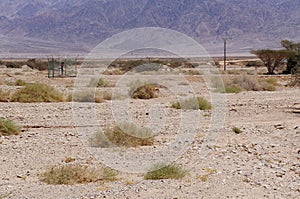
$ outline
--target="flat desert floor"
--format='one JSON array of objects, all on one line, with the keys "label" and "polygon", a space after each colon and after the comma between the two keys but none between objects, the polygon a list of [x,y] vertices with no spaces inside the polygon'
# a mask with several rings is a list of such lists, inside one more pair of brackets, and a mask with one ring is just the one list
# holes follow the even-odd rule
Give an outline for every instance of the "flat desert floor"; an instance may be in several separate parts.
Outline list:
[{"label": "flat desert floor", "polygon": [[[0,136],[0,198],[91,198],[241,198],[300,198],[300,88],[287,87],[283,81],[276,91],[245,91],[235,94],[219,94],[226,102],[224,109],[224,123],[218,130],[214,142],[209,142],[207,136],[207,130],[212,121],[210,117],[212,111],[199,111],[201,124],[195,137],[184,153],[172,161],[188,172],[186,176],[180,179],[145,180],[142,173],[119,172],[117,180],[113,181],[70,185],[50,185],[40,181],[39,176],[51,167],[66,164],[81,164],[91,166],[103,165],[86,147],[77,128],[78,123],[74,122],[74,109],[80,108],[81,102],[77,107],[71,102],[49,103],[18,103],[6,102],[0,103],[0,117],[12,120],[22,127],[22,134],[14,136]],[[157,107],[164,109],[169,126],[161,134],[157,135],[153,146],[124,149],[138,152],[150,150],[158,150],[169,145],[175,136],[181,110],[168,108],[176,98],[167,89],[161,88],[161,97],[149,100],[131,99],[128,103],[128,113],[140,124],[150,121],[151,115],[157,112],[149,110],[153,104]],[[72,90],[75,78],[58,78],[48,79],[46,73],[26,68],[18,69],[0,68],[1,89],[13,91],[21,88],[8,84],[19,79],[29,82],[42,82],[53,86],[62,92],[67,93]],[[96,112],[97,120],[102,127],[111,126],[115,119],[111,109],[113,101],[106,101],[102,103],[82,103],[82,106],[91,106]],[[194,88],[195,93],[210,99],[204,88]],[[186,78],[192,84],[202,80],[196,75],[190,75]],[[107,76],[108,81],[117,83],[119,76]],[[232,131],[232,127],[237,127],[243,131],[239,135]],[[65,163],[67,157],[74,159],[72,163]],[[207,153],[202,156],[203,149]],[[108,90],[113,88],[99,88]]]}]

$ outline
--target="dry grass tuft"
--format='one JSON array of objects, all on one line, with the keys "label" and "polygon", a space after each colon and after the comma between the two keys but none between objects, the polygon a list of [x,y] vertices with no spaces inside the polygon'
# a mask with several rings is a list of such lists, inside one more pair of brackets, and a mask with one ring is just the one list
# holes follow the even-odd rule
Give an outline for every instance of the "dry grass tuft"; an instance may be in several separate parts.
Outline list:
[{"label": "dry grass tuft", "polygon": [[112,100],[112,93],[107,91],[102,91],[100,92],[96,92],[95,98],[95,102],[97,103],[101,103],[107,100]]},{"label": "dry grass tuft", "polygon": [[0,102],[9,102],[10,98],[10,93],[8,92],[6,92],[1,89],[0,90]]},{"label": "dry grass tuft", "polygon": [[68,101],[79,102],[88,102],[92,103],[93,102],[98,103],[102,103],[106,101],[106,100],[110,100],[112,99],[112,95],[111,92],[105,91],[98,91],[96,92],[92,89],[86,89],[88,90],[76,91],[73,94],[73,96],[69,96],[69,97]]},{"label": "dry grass tuft", "polygon": [[105,181],[111,181],[116,180],[116,178],[117,172],[113,170],[106,168],[93,168],[83,165],[64,165],[62,166],[54,167],[44,173],[40,175],[40,180],[48,184],[59,185],[63,184],[68,185],[79,184],[83,184],[92,182]]},{"label": "dry grass tuft", "polygon": [[171,165],[161,164],[157,164],[156,166],[155,164],[151,170],[145,174],[144,179],[149,180],[170,179],[179,179],[184,177],[187,173],[184,169],[183,171],[179,166],[173,164]]},{"label": "dry grass tuft", "polygon": [[106,81],[106,80],[102,78],[96,79],[98,78],[92,78],[89,83],[89,87],[114,87],[114,85]]},{"label": "dry grass tuft", "polygon": [[0,136],[6,136],[15,135],[19,135],[21,131],[20,127],[13,123],[13,121],[9,120],[1,119],[0,117]]},{"label": "dry grass tuft", "polygon": [[130,123],[123,123],[118,125],[111,129],[108,129],[104,132],[99,132],[94,134],[89,140],[90,144],[92,147],[96,147],[107,148],[112,147],[112,145],[125,147],[129,147],[146,146],[153,145],[154,141],[153,134],[151,130],[147,128],[142,128]]},{"label": "dry grass tuft", "polygon": [[16,79],[15,86],[25,86],[27,83],[25,81],[18,79],[17,81]]},{"label": "dry grass tuft", "polygon": [[197,109],[204,110],[208,110],[212,109],[212,106],[210,102],[209,102],[205,99],[201,97],[194,97],[181,101],[183,102],[176,102],[171,105],[172,108],[181,109],[186,109],[199,110]]},{"label": "dry grass tuft", "polygon": [[11,101],[16,102],[26,103],[45,102],[60,102],[64,101],[63,96],[63,94],[57,91],[52,87],[45,84],[37,83],[33,83],[35,84],[27,84],[21,89],[17,91],[12,95],[11,100]]},{"label": "dry grass tuft", "polygon": [[236,76],[232,78],[228,77],[223,79],[224,84],[224,88],[222,91],[220,85],[218,90],[217,88],[216,91],[217,92],[234,93],[238,93],[244,91],[275,91],[277,86],[279,86],[276,79],[275,78],[261,79],[261,80],[256,77],[247,75],[239,75],[241,76]]}]

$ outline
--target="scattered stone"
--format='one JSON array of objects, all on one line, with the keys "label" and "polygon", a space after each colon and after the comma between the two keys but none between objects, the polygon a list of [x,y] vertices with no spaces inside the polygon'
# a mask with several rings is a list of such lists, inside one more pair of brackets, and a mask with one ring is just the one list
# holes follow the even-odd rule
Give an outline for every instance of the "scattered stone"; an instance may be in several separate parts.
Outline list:
[{"label": "scattered stone", "polygon": [[274,125],[275,128],[281,130],[281,129],[285,129],[285,126],[281,124],[276,124],[278,125]]}]

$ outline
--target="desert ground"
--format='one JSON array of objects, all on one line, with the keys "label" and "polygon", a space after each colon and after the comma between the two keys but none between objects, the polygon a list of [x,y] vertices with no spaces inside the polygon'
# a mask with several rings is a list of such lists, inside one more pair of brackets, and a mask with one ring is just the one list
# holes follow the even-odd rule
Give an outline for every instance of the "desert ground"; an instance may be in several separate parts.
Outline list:
[{"label": "desert ground", "polygon": [[[88,183],[68,185],[50,185],[40,180],[40,175],[54,166],[73,164],[79,164],[95,167],[104,165],[87,147],[78,128],[81,124],[74,119],[74,113],[87,106],[91,106],[95,111],[98,123],[103,128],[113,125],[118,110],[112,110],[115,100],[107,100],[101,103],[78,103],[75,107],[73,102],[43,103],[0,102],[0,118],[10,119],[20,126],[23,131],[18,135],[0,137],[0,198],[73,198],[187,198],[300,198],[300,88],[287,86],[290,80],[290,76],[285,76],[274,76],[280,84],[276,86],[276,91],[244,91],[237,93],[221,93],[217,96],[227,100],[222,110],[224,110],[224,123],[217,130],[217,135],[212,143],[208,141],[209,125],[213,125],[211,118],[212,112],[219,107],[214,105],[212,110],[202,111],[196,111],[200,116],[199,127],[193,140],[187,147],[183,154],[171,160],[188,172],[182,179],[173,179],[146,180],[143,173],[119,172],[115,181],[100,181]],[[167,127],[157,135],[152,146],[121,149],[138,153],[144,151],[159,150],[169,145],[175,137],[181,117],[182,111],[170,108],[171,103],[177,99],[171,88],[160,88],[160,94],[158,98],[146,100],[140,99],[129,99],[128,113],[139,125],[151,121],[151,114],[157,113],[148,109],[153,108],[153,104],[165,113]],[[50,85],[66,95],[74,90],[76,78],[72,77],[56,78],[47,78],[47,72],[34,70],[25,66],[19,69],[0,67],[1,90],[13,92],[22,88],[12,84],[19,79],[29,83],[40,82]],[[193,93],[184,87],[177,94],[184,98],[194,94],[209,98],[209,93],[204,80],[203,74],[185,74],[184,77],[193,88]],[[228,71],[238,71],[219,75],[239,76],[241,71],[250,71],[252,76],[256,76],[257,70],[266,70],[232,64],[228,67]],[[96,88],[100,90],[113,91],[117,93],[123,89],[118,87],[118,82],[122,82],[122,75],[104,75],[106,80],[117,85],[114,87]],[[173,87],[178,88],[187,84],[177,81]],[[133,75],[123,80],[127,82],[137,77]],[[233,127],[239,128],[242,133],[234,133]],[[263,72],[259,71],[258,76],[264,77]],[[118,96],[117,102],[122,102],[122,97]],[[204,150],[206,155],[201,155]],[[68,162],[68,158],[74,161]]]}]

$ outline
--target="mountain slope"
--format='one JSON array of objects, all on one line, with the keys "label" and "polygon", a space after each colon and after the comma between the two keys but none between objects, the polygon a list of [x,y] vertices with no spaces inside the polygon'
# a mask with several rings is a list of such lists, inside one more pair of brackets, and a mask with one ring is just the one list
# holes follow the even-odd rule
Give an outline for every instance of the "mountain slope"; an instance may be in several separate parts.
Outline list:
[{"label": "mountain slope", "polygon": [[[283,38],[299,40],[300,22],[300,1],[288,0],[275,0],[271,1],[257,0],[87,0],[13,0],[11,1],[5,0],[0,2],[0,33],[6,37],[16,38],[20,39],[25,38],[32,38],[36,40],[44,40],[48,42],[59,42],[66,46],[71,46],[74,44],[84,47],[78,50],[90,49],[100,42],[116,33],[133,28],[151,26],[168,28],[182,32],[190,36],[198,41],[210,50],[220,49],[222,37],[227,37],[232,51],[238,51],[242,48],[273,47]],[[11,46],[11,52],[18,46]]]}]

